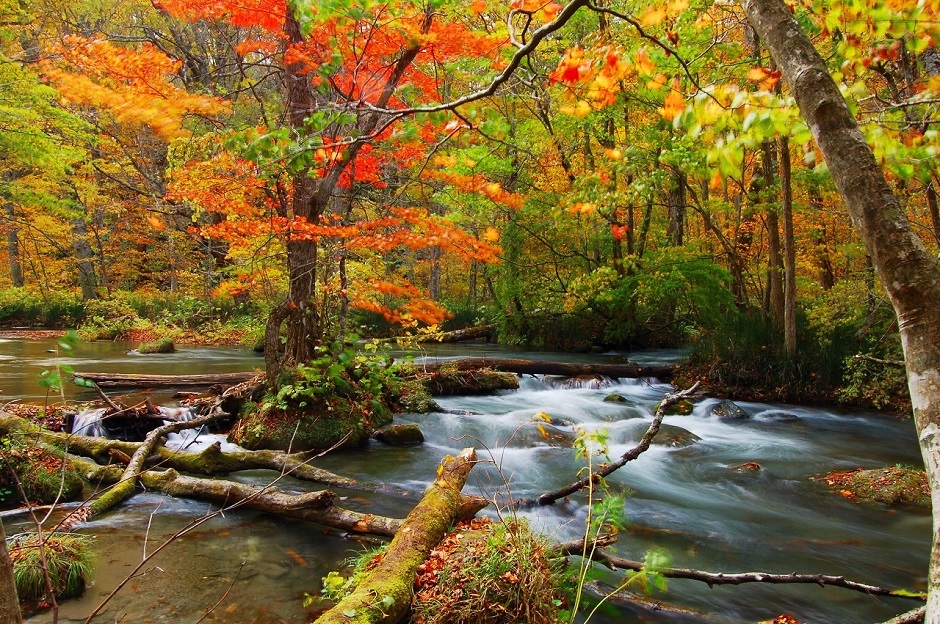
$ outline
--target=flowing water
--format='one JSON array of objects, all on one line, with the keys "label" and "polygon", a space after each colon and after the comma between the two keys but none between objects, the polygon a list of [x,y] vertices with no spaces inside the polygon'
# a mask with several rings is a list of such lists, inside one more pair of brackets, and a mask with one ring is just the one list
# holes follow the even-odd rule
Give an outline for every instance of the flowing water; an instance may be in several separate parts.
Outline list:
[{"label": "flowing water", "polygon": [[[843,574],[852,579],[878,585],[923,589],[932,527],[927,510],[867,508],[826,491],[811,477],[831,470],[920,463],[913,423],[875,413],[740,402],[751,418],[740,423],[707,416],[712,399],[699,401],[692,416],[666,416],[662,442],[608,478],[612,490],[626,495],[626,512],[631,524],[619,537],[616,553],[637,560],[653,547],[665,550],[674,566],[726,572],[750,571]],[[571,443],[577,429],[607,431],[610,457],[616,458],[639,440],[652,418],[653,407],[671,387],[652,380],[623,380],[604,388],[558,388],[537,377],[523,377],[520,389],[492,396],[439,398],[445,413],[399,416],[398,421],[418,423],[427,438],[423,447],[402,449],[373,444],[363,451],[326,456],[316,465],[364,480],[393,483],[410,494],[402,497],[341,491],[343,506],[402,518],[434,476],[441,457],[474,445],[489,463],[476,467],[466,489],[497,497],[528,498],[573,482],[579,469]],[[152,622],[195,622],[218,602],[206,620],[238,623],[307,621],[318,606],[303,607],[304,594],[319,595],[320,579],[370,542],[321,527],[237,509],[208,520],[152,558],[105,609],[97,621]],[[708,586],[697,581],[669,580],[668,591],[652,596],[665,605],[619,607],[615,613],[598,615],[591,622],[758,622],[789,611],[802,622],[841,624],[880,622],[917,605],[911,600],[872,597],[839,588],[787,585]],[[207,504],[142,493],[109,514],[80,528],[97,537],[99,557],[92,586],[83,598],[62,604],[63,621],[80,621],[163,540],[214,509]],[[75,369],[175,373],[245,370],[261,365],[257,357],[232,349],[194,349],[167,356],[128,356],[113,344],[117,356],[75,354]],[[575,496],[551,508],[517,512],[558,541],[581,537],[587,512],[583,497]],[[433,355],[506,355],[506,349],[484,346],[443,347]],[[266,470],[240,473],[238,480],[262,485],[276,476]],[[675,358],[676,353],[630,354],[646,364]],[[540,411],[551,417],[547,440],[532,421]],[[278,485],[292,491],[312,490],[312,486],[286,477]],[[6,518],[7,534],[26,529],[24,519]],[[622,577],[606,572],[598,582],[615,585]],[[625,397],[624,404],[602,401],[611,392]],[[759,463],[760,471],[739,468],[747,462]],[[29,621],[50,622],[48,614],[39,614]],[[193,442],[191,438],[172,441],[178,446]],[[14,383],[3,370],[3,385]]]}]

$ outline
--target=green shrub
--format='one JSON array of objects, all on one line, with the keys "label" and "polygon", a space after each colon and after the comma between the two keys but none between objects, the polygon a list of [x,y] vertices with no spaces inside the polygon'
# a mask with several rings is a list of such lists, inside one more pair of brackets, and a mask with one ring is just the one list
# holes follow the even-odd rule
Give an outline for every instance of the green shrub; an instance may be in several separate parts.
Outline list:
[{"label": "green shrub", "polygon": [[48,572],[54,594],[58,598],[66,598],[79,596],[84,592],[86,580],[91,572],[93,563],[92,539],[84,535],[69,533],[44,533],[41,549],[39,534],[31,533],[12,537],[10,541],[10,556],[13,563],[13,575],[20,601],[39,600],[47,597],[46,583],[43,571],[43,558]]},{"label": "green shrub", "polygon": [[0,324],[9,325],[22,325],[38,327],[60,328],[78,325],[84,317],[84,307],[79,295],[66,292],[53,292],[44,296],[24,288],[11,288],[0,291]]}]

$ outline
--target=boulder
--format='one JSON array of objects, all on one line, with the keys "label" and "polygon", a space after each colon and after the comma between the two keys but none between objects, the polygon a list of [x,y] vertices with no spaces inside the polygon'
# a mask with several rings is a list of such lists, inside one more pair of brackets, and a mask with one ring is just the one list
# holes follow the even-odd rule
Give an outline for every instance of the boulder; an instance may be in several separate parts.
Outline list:
[{"label": "boulder", "polygon": [[750,415],[730,400],[722,400],[710,407],[709,411],[709,415],[714,416],[722,420],[745,420],[750,418]]},{"label": "boulder", "polygon": [[392,446],[412,446],[424,443],[424,437],[418,426],[414,424],[394,424],[378,430],[373,434],[376,439],[385,444]]}]

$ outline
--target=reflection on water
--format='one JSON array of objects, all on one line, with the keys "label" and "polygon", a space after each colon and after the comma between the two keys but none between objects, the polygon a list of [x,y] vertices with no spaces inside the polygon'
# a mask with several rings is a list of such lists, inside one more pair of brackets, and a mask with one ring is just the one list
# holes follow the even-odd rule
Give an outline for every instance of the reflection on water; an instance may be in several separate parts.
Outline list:
[{"label": "reflection on water", "polygon": [[[683,444],[660,443],[607,479],[612,489],[627,494],[626,511],[631,523],[615,547],[621,556],[639,560],[653,546],[667,550],[673,565],[724,572],[755,571],[842,574],[865,583],[923,589],[931,531],[930,514],[924,510],[867,508],[824,491],[811,477],[830,470],[920,462],[912,423],[872,413],[741,403],[752,419],[731,423],[707,415],[713,400],[699,401],[692,415],[666,417],[670,436],[681,436]],[[343,506],[402,518],[433,477],[441,457],[475,445],[485,460],[472,474],[466,490],[498,498],[528,498],[573,482],[580,468],[569,442],[579,428],[607,430],[613,459],[635,444],[668,386],[627,380],[609,388],[561,389],[532,376],[521,379],[521,389],[487,397],[447,397],[438,400],[447,413],[398,417],[421,426],[427,442],[421,447],[402,449],[372,444],[363,451],[329,456],[315,462],[318,466],[361,479],[393,483],[412,494],[403,498],[341,491]],[[321,578],[362,544],[318,526],[279,519],[248,511],[227,511],[160,553],[100,617],[111,621],[193,622],[225,595],[208,620],[238,623],[308,621],[310,609],[302,607],[304,592],[318,596]],[[709,588],[700,582],[671,580],[668,592],[655,597],[699,614],[679,616],[637,607],[593,618],[593,622],[758,622],[789,611],[803,622],[857,624],[883,621],[914,606],[912,602],[871,597],[837,588],[750,585]],[[212,508],[204,503],[167,499],[145,492],[81,531],[98,536],[100,556],[92,589],[84,599],[63,604],[64,621],[80,620],[139,562],[145,546],[150,553],[162,540]],[[561,541],[581,536],[587,513],[583,498],[575,496],[552,508],[518,512],[543,532]],[[553,420],[549,441],[535,434],[529,421],[541,411]],[[268,484],[275,474],[252,470],[236,477],[247,483]],[[292,491],[310,490],[313,485],[286,478],[278,485]],[[605,403],[603,398],[616,391],[627,403]],[[746,462],[757,462],[761,471],[738,469]],[[610,572],[601,582],[616,584],[621,579]],[[10,533],[23,526],[5,521]],[[47,614],[30,621],[48,622]],[[450,346],[434,353],[445,357]],[[106,362],[98,370],[116,369]],[[250,356],[240,362],[250,368]]]}]

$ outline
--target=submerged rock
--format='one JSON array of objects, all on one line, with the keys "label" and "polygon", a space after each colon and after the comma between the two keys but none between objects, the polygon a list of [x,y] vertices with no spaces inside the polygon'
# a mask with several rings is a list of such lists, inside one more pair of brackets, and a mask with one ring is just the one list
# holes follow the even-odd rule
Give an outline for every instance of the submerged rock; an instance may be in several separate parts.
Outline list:
[{"label": "submerged rock", "polygon": [[609,403],[615,403],[622,404],[629,403],[627,399],[621,395],[617,393],[611,393],[604,398],[603,401]]},{"label": "submerged rock", "polygon": [[709,415],[714,416],[722,420],[745,420],[750,418],[750,415],[732,401],[728,400],[721,400],[716,404],[711,406],[709,410]]},{"label": "submerged rock", "polygon": [[374,437],[382,443],[392,446],[410,446],[419,445],[424,442],[424,436],[417,424],[394,424],[378,430],[374,433]]},{"label": "submerged rock", "polygon": [[[655,445],[677,448],[682,448],[690,446],[701,440],[702,438],[688,430],[681,427],[669,424],[663,423],[651,443]],[[635,422],[624,430],[625,434],[625,438],[623,442],[635,443],[639,441],[647,430],[649,426],[649,422]]]},{"label": "submerged rock", "polygon": [[768,411],[760,414],[760,419],[777,423],[790,423],[801,422],[802,420],[799,416],[785,411]]},{"label": "submerged rock", "polygon": [[518,448],[531,448],[544,445],[561,448],[572,448],[576,436],[573,432],[563,430],[559,426],[545,422],[532,422],[525,424],[519,428],[508,442],[507,446]]}]

